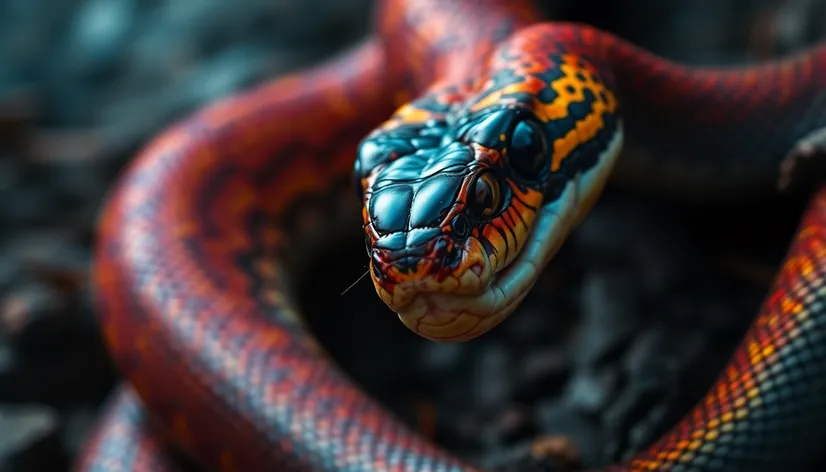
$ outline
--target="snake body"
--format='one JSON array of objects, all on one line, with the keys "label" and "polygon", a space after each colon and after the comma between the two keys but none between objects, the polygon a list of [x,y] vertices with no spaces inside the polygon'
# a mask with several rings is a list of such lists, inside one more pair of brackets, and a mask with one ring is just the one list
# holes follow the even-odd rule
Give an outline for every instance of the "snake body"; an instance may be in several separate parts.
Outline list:
[{"label": "snake body", "polygon": [[[80,471],[179,471],[178,450],[208,470],[235,471],[467,471],[476,469],[421,437],[361,390],[328,359],[301,322],[293,301],[290,276],[323,237],[324,223],[353,204],[353,174],[357,180],[373,280],[378,294],[413,331],[440,341],[468,339],[491,329],[514,309],[575,224],[586,215],[609,176],[709,200],[748,193],[768,194],[814,175],[800,170],[823,154],[826,123],[826,47],[820,46],[783,60],[732,69],[691,68],[666,61],[609,34],[584,25],[541,22],[529,2],[497,0],[379,0],[375,35],[335,60],[219,101],[174,125],[152,141],[123,173],[102,213],[93,274],[104,337],[128,384],[118,389],[75,468]],[[826,436],[826,192],[816,191],[773,287],[744,340],[704,399],[663,437],[625,463],[606,467],[605,471],[803,470]]]}]

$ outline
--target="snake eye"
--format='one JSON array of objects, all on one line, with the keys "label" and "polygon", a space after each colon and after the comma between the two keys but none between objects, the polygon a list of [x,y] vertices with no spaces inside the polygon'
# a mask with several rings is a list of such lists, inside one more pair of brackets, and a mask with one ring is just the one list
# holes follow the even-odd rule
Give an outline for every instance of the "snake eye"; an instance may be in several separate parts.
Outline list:
[{"label": "snake eye", "polygon": [[511,167],[517,174],[526,179],[532,179],[536,178],[545,166],[547,154],[547,145],[544,134],[537,124],[532,121],[524,120],[517,123],[512,132],[510,142],[507,150],[508,160]]},{"label": "snake eye", "polygon": [[500,209],[502,202],[501,188],[499,179],[490,171],[485,171],[478,175],[470,190],[469,201],[469,206],[474,213],[480,217],[485,218],[489,218]]}]

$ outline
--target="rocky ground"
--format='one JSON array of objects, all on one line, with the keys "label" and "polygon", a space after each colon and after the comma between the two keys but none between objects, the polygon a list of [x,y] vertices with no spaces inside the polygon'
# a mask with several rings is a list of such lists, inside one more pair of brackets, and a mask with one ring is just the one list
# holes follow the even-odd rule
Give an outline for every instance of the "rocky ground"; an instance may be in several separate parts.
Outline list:
[{"label": "rocky ground", "polygon": [[[358,236],[321,258],[303,293],[303,304],[320,338],[358,381],[410,422],[448,448],[490,466],[508,464],[533,436],[562,434],[571,437],[587,464],[601,464],[640,448],[675,421],[708,387],[759,305],[802,208],[800,201],[775,201],[739,206],[691,207],[611,190],[575,234],[519,312],[492,333],[471,344],[432,344],[410,334],[382,306],[368,283],[361,283],[342,296],[339,292],[353,280],[320,281],[328,267],[363,267],[363,250]],[[370,1],[188,0],[8,0],[0,4],[0,106],[0,471],[66,471],[104,399],[117,379],[99,339],[87,278],[96,213],[116,173],[147,138],[186,112],[246,86],[321,60],[364,34],[369,24]],[[826,2],[813,0],[748,0],[660,2],[647,0],[592,2],[548,2],[545,10],[556,18],[585,21],[609,29],[670,58],[699,63],[730,63],[775,56],[826,37]],[[337,335],[345,324],[357,335],[344,339]],[[338,316],[325,316],[331,299]]]}]

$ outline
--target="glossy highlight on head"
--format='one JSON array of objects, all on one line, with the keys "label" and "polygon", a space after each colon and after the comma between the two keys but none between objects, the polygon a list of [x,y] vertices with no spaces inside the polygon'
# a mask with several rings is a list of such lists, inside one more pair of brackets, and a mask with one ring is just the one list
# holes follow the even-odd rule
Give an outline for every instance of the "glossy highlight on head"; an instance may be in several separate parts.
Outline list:
[{"label": "glossy highlight on head", "polygon": [[562,51],[550,55],[547,47],[516,35],[494,52],[483,80],[436,85],[417,99],[405,105],[362,142],[356,164],[371,277],[379,296],[411,330],[432,340],[459,341],[479,336],[503,320],[517,307],[568,234],[599,196],[622,146],[622,127],[616,115],[617,102],[597,70],[584,58]]}]

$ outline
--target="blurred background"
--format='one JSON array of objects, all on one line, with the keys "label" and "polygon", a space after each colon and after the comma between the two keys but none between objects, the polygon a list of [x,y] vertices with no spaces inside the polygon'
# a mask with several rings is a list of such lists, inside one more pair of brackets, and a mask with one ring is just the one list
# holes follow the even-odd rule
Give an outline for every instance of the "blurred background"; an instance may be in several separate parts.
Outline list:
[{"label": "blurred background", "polygon": [[[412,425],[444,446],[483,465],[512,465],[536,436],[559,435],[571,437],[586,464],[603,464],[647,444],[683,414],[708,388],[761,302],[806,201],[792,198],[709,208],[659,201],[611,189],[568,243],[521,310],[494,332],[470,344],[433,344],[413,335],[381,304],[367,280],[341,296],[341,291],[360,275],[365,263],[359,227],[332,252],[319,254],[301,301],[319,337],[354,378]],[[117,377],[100,342],[87,281],[97,213],[119,170],[149,138],[178,118],[225,95],[324,59],[368,33],[373,2],[366,0],[1,0],[0,5],[0,471],[66,471]],[[826,39],[826,0],[656,0],[572,1],[542,1],[547,18],[590,22],[667,57],[698,64],[731,64],[774,57]]]}]

